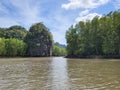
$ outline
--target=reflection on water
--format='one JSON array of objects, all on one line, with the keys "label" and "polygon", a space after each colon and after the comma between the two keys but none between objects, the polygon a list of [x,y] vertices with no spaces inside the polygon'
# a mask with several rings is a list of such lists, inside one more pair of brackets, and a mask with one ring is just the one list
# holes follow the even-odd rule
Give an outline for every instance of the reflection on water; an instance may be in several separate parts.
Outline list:
[{"label": "reflection on water", "polygon": [[52,58],[28,58],[0,59],[0,90],[120,90],[120,70],[119,72],[120,66],[120,60],[94,60],[72,59],[67,59],[60,57],[54,57]]},{"label": "reflection on water", "polygon": [[52,82],[53,86],[52,85],[52,90],[62,90],[60,89],[65,90],[69,90],[69,86],[68,77],[67,73],[68,75],[67,70],[67,62],[65,58],[54,58],[54,60],[52,60],[52,64],[51,65],[52,69],[51,74],[52,78]]}]

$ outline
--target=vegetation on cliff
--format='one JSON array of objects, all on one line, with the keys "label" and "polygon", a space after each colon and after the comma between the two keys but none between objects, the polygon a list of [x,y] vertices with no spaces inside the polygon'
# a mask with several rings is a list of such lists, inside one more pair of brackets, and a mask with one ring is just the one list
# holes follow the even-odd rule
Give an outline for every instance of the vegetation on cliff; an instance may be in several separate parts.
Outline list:
[{"label": "vegetation on cliff", "polygon": [[46,26],[41,23],[36,23],[38,24],[35,24],[31,26],[29,31],[25,39],[25,43],[26,42],[28,46],[27,51],[27,55],[30,56],[51,56],[52,54],[52,48],[53,40],[51,32],[46,28]]},{"label": "vegetation on cliff", "polygon": [[52,48],[53,40],[51,32],[47,29],[45,25],[41,23],[37,23],[31,26],[29,31],[25,30],[26,29],[20,26],[14,25],[16,26],[12,26],[9,28],[0,28],[0,56],[48,56],[52,55]]}]

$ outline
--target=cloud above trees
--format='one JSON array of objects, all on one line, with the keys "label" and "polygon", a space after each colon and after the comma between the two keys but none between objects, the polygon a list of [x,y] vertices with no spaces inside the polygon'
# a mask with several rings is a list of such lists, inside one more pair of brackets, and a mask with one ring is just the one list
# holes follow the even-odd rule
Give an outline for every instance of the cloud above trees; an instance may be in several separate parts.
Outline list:
[{"label": "cloud above trees", "polygon": [[74,9],[81,8],[88,9],[95,8],[101,5],[105,4],[110,0],[69,0],[69,2],[65,4],[62,4],[62,8],[67,9]]}]

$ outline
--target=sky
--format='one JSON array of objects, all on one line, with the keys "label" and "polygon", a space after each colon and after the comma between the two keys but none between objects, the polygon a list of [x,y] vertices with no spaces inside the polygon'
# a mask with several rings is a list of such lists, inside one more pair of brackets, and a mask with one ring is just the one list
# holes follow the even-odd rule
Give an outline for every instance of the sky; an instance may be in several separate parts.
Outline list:
[{"label": "sky", "polygon": [[52,32],[54,40],[54,42],[58,42],[62,44],[66,44],[65,35],[66,32],[70,26],[75,24],[80,21],[83,21],[90,20],[97,15],[101,17],[101,16],[106,14],[110,12],[110,11],[114,11],[120,9],[120,0],[0,0],[0,27],[9,27],[13,25],[19,25],[25,27],[28,31],[30,27],[30,26],[36,23],[41,22]]}]

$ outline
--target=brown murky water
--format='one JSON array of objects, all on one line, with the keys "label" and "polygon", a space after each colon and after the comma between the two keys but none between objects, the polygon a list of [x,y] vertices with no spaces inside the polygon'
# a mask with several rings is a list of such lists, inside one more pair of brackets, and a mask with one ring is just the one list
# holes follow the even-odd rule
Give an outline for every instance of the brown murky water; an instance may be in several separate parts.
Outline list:
[{"label": "brown murky water", "polygon": [[60,57],[53,57],[49,58],[18,58],[4,59],[0,59],[0,90],[120,90],[120,60],[112,60],[114,59],[108,60],[99,60],[95,59],[95,60],[90,59],[84,60],[86,59],[67,59]]}]

